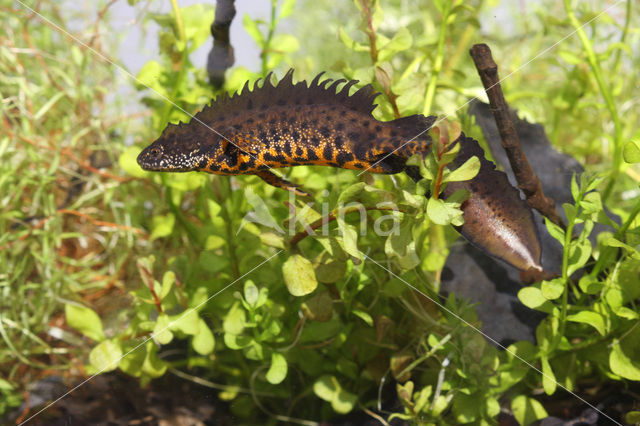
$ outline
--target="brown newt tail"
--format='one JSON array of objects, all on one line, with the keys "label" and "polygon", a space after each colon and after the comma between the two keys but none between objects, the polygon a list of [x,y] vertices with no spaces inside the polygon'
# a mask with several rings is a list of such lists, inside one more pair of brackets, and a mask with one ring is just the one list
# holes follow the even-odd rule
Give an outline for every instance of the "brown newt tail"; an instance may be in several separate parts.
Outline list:
[{"label": "brown newt tail", "polygon": [[[433,116],[414,115],[386,122],[377,121],[372,115],[376,93],[370,84],[349,95],[349,91],[358,81],[334,80],[321,80],[321,73],[308,86],[303,82],[293,83],[291,69],[275,87],[268,75],[262,86],[250,90],[247,82],[240,93],[232,96],[224,95],[202,110],[187,124],[169,124],[158,139],[142,151],[137,160],[144,170],[182,172],[194,170],[223,175],[255,174],[259,176],[269,184],[306,195],[298,186],[275,175],[269,169],[302,165],[319,165],[389,174],[405,171],[414,179],[421,178],[414,168],[406,167],[406,160],[415,153],[428,153],[431,148],[431,138],[426,132],[436,120]],[[465,223],[458,229],[464,237],[490,255],[501,259],[521,270],[541,270],[539,244],[531,212],[520,198],[518,191],[509,184],[505,175],[484,158],[484,153],[475,140],[462,136],[458,140],[462,148],[454,163],[458,165],[476,154],[481,160],[482,165],[478,175],[470,181],[450,184],[445,191],[446,195],[459,188],[470,190],[471,196],[462,206]]]}]

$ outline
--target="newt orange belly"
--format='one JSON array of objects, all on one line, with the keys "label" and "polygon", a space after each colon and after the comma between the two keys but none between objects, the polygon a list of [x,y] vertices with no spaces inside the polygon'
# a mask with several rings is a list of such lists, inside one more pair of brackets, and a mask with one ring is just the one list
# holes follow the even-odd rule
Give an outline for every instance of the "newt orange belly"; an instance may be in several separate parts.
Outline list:
[{"label": "newt orange belly", "polygon": [[[256,174],[272,185],[305,194],[298,186],[273,174],[269,169],[302,165],[319,165],[389,174],[405,171],[414,179],[420,178],[416,168],[406,167],[406,160],[415,153],[428,153],[432,142],[426,131],[436,121],[434,116],[415,115],[386,122],[376,120],[372,115],[376,94],[370,84],[349,95],[349,90],[357,81],[320,80],[321,73],[308,86],[303,82],[293,84],[291,69],[275,87],[268,76],[262,86],[250,91],[247,83],[239,95],[220,97],[200,112],[187,124],[169,124],[158,139],[142,151],[137,161],[144,170],[178,172],[195,170],[224,175]],[[465,222],[459,230],[464,237],[490,255],[501,259],[521,270],[540,270],[540,249],[531,211],[519,197],[519,192],[508,183],[506,176],[485,159],[478,142],[463,135],[457,141],[463,145],[459,157],[478,155],[483,163],[478,175],[469,181],[450,184],[449,188],[466,188],[472,195],[462,206]]]}]

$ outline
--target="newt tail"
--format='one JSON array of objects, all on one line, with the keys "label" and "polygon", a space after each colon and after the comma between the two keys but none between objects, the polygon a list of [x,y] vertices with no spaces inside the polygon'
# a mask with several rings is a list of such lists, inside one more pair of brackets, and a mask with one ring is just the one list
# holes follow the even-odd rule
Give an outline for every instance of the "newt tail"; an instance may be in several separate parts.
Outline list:
[{"label": "newt tail", "polygon": [[[142,151],[137,160],[144,170],[176,172],[199,171],[222,175],[255,174],[272,185],[306,195],[300,187],[277,176],[269,169],[303,165],[318,165],[388,174],[406,172],[414,179],[421,178],[415,168],[406,165],[407,159],[415,153],[429,153],[432,142],[426,131],[436,122],[433,116],[413,115],[386,122],[376,120],[372,115],[376,93],[371,85],[366,85],[349,96],[349,91],[358,81],[321,79],[321,73],[307,86],[304,82],[293,83],[293,69],[276,85],[272,85],[269,74],[261,87],[245,85],[241,92],[232,96],[224,95],[198,113],[189,123],[169,124],[158,139]],[[472,195],[462,206],[465,223],[458,229],[464,237],[490,255],[501,259],[521,270],[541,270],[539,244],[531,212],[520,198],[518,191],[509,184],[505,175],[484,158],[484,153],[475,140],[460,135],[461,149],[458,160],[475,155],[480,157],[482,166],[478,175],[470,181],[450,184],[448,188],[466,188]]]}]

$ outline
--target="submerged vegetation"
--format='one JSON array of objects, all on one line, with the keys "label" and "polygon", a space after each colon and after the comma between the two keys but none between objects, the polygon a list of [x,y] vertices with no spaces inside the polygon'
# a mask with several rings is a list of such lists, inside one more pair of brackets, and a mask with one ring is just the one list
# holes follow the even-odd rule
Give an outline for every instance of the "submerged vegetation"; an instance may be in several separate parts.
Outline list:
[{"label": "submerged vegetation", "polygon": [[[398,417],[419,424],[495,423],[502,409],[523,425],[552,414],[541,394],[560,396],[571,414],[587,407],[567,390],[597,405],[598,390],[612,382],[636,386],[640,378],[639,284],[640,268],[640,143],[637,71],[640,67],[640,23],[633,2],[522,2],[497,8],[496,2],[361,0],[350,2],[273,0],[269,21],[237,17],[261,50],[260,69],[230,68],[223,89],[212,90],[203,67],[192,62],[192,53],[209,40],[214,9],[206,5],[181,6],[173,0],[170,13],[146,13],[141,25],[159,27],[158,57],[145,65],[133,80],[116,79],[120,71],[106,59],[117,41],[110,38],[109,1],[93,16],[81,16],[82,31],[62,33],[76,17],[55,2],[35,2],[35,13],[17,2],[0,2],[0,95],[0,414],[26,420],[42,407],[16,411],[33,383],[52,374],[72,382],[114,369],[138,378],[141,384],[170,373],[211,387],[241,424],[265,417],[308,424],[359,410],[375,418]],[[545,313],[532,341],[517,341],[502,350],[482,337],[474,306],[453,294],[438,296],[446,260],[458,236],[451,226],[459,224],[459,202],[423,197],[435,180],[415,184],[407,176],[376,176],[332,168],[297,167],[284,171],[313,195],[313,203],[304,203],[252,176],[229,177],[200,174],[160,174],[141,171],[135,157],[169,122],[186,121],[215,95],[236,91],[273,71],[280,76],[292,66],[301,80],[326,70],[329,77],[357,79],[381,92],[374,115],[383,121],[416,113],[447,115],[473,137],[482,135],[464,109],[470,97],[485,95],[467,49],[480,39],[492,45],[508,102],[530,121],[543,124],[555,148],[576,157],[587,170],[571,182],[572,203],[563,205],[567,229],[547,222],[548,233],[564,247],[557,278],[521,288],[518,298],[528,308]],[[125,115],[119,87],[123,84],[138,90],[145,114]],[[305,226],[332,215],[325,232],[308,235]],[[433,157],[423,165],[423,174],[437,175],[440,158]],[[398,233],[375,232],[375,223],[388,232],[386,217],[398,223]],[[129,2],[135,7],[154,8],[157,2]],[[362,233],[358,213],[364,210],[367,220]],[[605,213],[605,207],[621,218],[617,224]],[[594,238],[598,223],[610,226]],[[629,412],[626,422],[637,422],[637,412]]]}]

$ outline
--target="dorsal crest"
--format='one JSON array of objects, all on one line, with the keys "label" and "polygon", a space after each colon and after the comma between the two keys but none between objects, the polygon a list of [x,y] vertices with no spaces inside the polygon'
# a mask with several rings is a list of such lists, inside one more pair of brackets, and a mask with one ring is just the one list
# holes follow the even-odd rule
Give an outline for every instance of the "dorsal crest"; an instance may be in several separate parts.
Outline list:
[{"label": "dorsal crest", "polygon": [[[269,73],[266,77],[255,82],[252,89],[247,81],[242,90],[232,95],[223,94],[194,116],[205,123],[213,123],[227,118],[234,113],[246,113],[252,111],[267,111],[272,108],[286,106],[309,105],[338,105],[348,109],[364,113],[370,115],[375,107],[374,100],[378,95],[370,84],[364,86],[351,95],[349,95],[350,88],[359,82],[355,80],[348,81],[344,79],[333,80],[329,79],[321,80],[323,73],[318,74],[308,86],[304,81],[293,83],[293,69],[290,69],[280,81],[275,85],[270,81],[273,73]],[[340,90],[336,90],[341,83],[345,83]],[[262,81],[262,86],[257,85]]]}]

